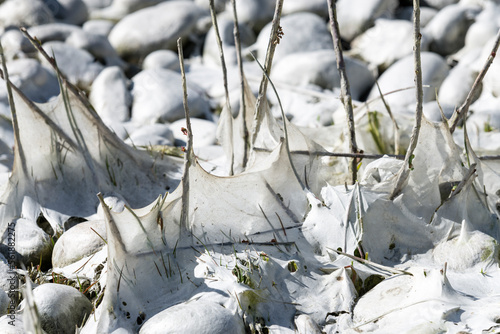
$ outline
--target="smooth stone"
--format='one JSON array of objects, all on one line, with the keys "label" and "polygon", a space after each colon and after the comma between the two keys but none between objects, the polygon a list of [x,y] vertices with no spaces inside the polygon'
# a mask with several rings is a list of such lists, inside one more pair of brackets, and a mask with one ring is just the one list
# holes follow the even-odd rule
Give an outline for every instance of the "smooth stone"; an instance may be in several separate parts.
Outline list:
[{"label": "smooth stone", "polygon": [[129,138],[125,142],[132,145],[137,146],[162,145],[173,145],[175,139],[174,138],[173,132],[169,124],[163,124],[157,123],[143,126],[131,133]]},{"label": "smooth stone", "polygon": [[118,22],[109,34],[109,40],[120,56],[127,60],[133,60],[137,61],[153,51],[161,49],[166,49],[177,50],[176,42],[179,37],[184,38],[188,36],[196,26],[196,22],[205,12],[190,1],[168,1],[158,5],[143,9],[128,15]]},{"label": "smooth stone", "polygon": [[[277,47],[274,56],[274,62],[277,62],[284,57],[293,53],[322,50],[327,49],[333,49],[333,43],[331,35],[324,20],[320,17],[311,13],[296,13],[282,17],[280,23],[284,34]],[[251,48],[256,50],[259,61],[264,64],[271,28],[271,22],[262,29],[259,34],[256,42]]]},{"label": "smooth stone", "polygon": [[4,256],[0,253],[0,289],[6,292],[13,290],[18,288],[18,287],[17,283],[12,285],[11,286],[11,282],[14,283],[14,281],[9,281],[9,279],[14,278],[16,277],[14,272],[10,271],[9,263],[8,262]]},{"label": "smooth stone", "polygon": [[[313,84],[325,89],[332,90],[335,88],[340,88],[340,76],[337,68],[335,51],[331,50],[321,50],[315,51],[291,54],[276,62],[273,68],[272,78],[273,80],[295,86],[305,86],[309,84]],[[375,78],[365,63],[355,59],[345,56],[344,59],[352,96],[355,99],[360,99],[363,94],[372,87],[375,82]]]},{"label": "smooth stone", "polygon": [[16,239],[15,251],[19,254],[20,258],[18,260],[23,262],[27,267],[31,264],[39,264],[41,259],[47,261],[51,258],[52,248],[52,242],[50,236],[35,223],[34,221],[23,218],[16,219],[15,231]]},{"label": "smooth stone", "polygon": [[467,120],[467,128],[473,127],[477,127],[478,131],[490,132],[494,130],[500,130],[500,117],[498,114],[498,109],[494,110],[482,110],[478,112],[473,113]]},{"label": "smooth stone", "polygon": [[321,334],[322,332],[320,328],[316,322],[314,321],[312,317],[306,314],[299,314],[294,320],[295,326],[299,334],[300,333],[317,334]]},{"label": "smooth stone", "polygon": [[[42,329],[49,334],[71,334],[75,333],[76,326],[81,326],[84,320],[90,316],[93,308],[92,304],[84,295],[74,288],[66,285],[50,283],[45,283],[32,290],[33,300],[36,304]],[[26,307],[24,300],[21,304],[21,308]]]},{"label": "smooth stone", "polygon": [[12,29],[5,32],[0,38],[4,53],[7,61],[15,59],[26,58],[27,54],[36,52],[34,48],[29,41],[20,31],[16,29]]},{"label": "smooth stone", "polygon": [[[470,90],[477,76],[477,72],[469,66],[463,65],[460,62],[458,65],[451,69],[448,75],[442,83],[438,93],[439,101],[441,105],[459,106],[465,101]],[[479,96],[478,94],[475,98],[476,100]]]},{"label": "smooth stone", "polygon": [[[227,0],[214,0],[214,4],[215,12],[218,13],[225,11],[223,10],[228,10],[232,11],[232,9],[231,4],[227,3],[226,5]],[[203,0],[194,0],[195,4],[201,8],[202,8],[206,10],[210,10],[210,5],[209,1]]]},{"label": "smooth stone", "polygon": [[[471,50],[469,49],[483,48],[486,43],[491,39],[494,38],[498,30],[499,24],[495,22],[495,18],[493,17],[484,16],[483,13],[490,11],[483,10],[483,12],[478,16],[476,21],[470,26],[465,37],[465,45],[463,49],[458,52],[462,53],[464,49]],[[496,10],[496,14],[500,17],[500,10]]]},{"label": "smooth stone", "polygon": [[88,12],[87,7],[84,1],[80,0],[43,0],[52,13],[56,21],[69,24],[80,25],[86,21],[88,17]]},{"label": "smooth stone", "polygon": [[[166,0],[114,0],[106,6],[92,10],[90,14],[90,19],[103,19],[117,22],[119,21],[129,14],[145,8],[154,6]],[[110,0],[103,0],[106,1]]]},{"label": "smooth stone", "polygon": [[285,15],[298,12],[309,12],[313,13],[322,17],[328,17],[329,13],[328,12],[328,6],[326,1],[320,0],[311,0],[307,1],[299,0],[288,0],[283,3],[282,13]]},{"label": "smooth stone", "polygon": [[[24,334],[26,333],[22,319],[20,315],[16,314],[17,315],[4,315],[0,317],[0,333],[5,334]],[[10,324],[13,323],[14,325]]]},{"label": "smooth stone", "polygon": [[101,220],[95,220],[93,221],[86,221],[78,224],[63,233],[55,243],[52,254],[52,265],[57,268],[61,268],[76,262],[85,257],[92,255],[101,249],[106,244],[102,238],[106,239],[106,229],[105,222]]},{"label": "smooth stone", "polygon": [[[275,0],[236,0],[236,5],[239,24],[244,24],[246,25],[255,31],[259,31],[272,20],[275,8]],[[226,5],[226,10],[220,14],[220,18],[225,18],[231,20],[233,19],[233,12],[231,3],[227,0]]]},{"label": "smooth stone", "polygon": [[[448,66],[443,58],[435,53],[427,52],[421,52],[422,79],[423,85],[430,85],[430,88],[424,88],[423,102],[428,102],[435,99],[435,89],[438,89],[448,74]],[[408,55],[392,65],[377,79],[382,93],[386,93],[408,87],[414,87],[414,75],[413,55]],[[409,89],[386,95],[385,99],[393,111],[399,111],[406,112],[408,107],[413,111],[416,101],[415,93],[414,89]],[[368,99],[379,97],[379,91],[375,85],[370,92]],[[380,101],[369,106],[373,110],[386,110]]]},{"label": "smooth stone", "polygon": [[[172,122],[184,117],[185,113],[183,103],[183,95],[181,75],[176,72],[164,69],[155,69],[153,70],[143,70],[132,78],[133,85],[132,92],[133,97],[132,116],[132,121],[144,124],[149,123],[168,122]],[[192,117],[197,117],[209,113],[209,103],[201,96],[202,89],[191,83],[190,83],[187,90],[189,110]]]},{"label": "smooth stone", "polygon": [[180,72],[180,65],[178,55],[177,53],[171,50],[157,50],[147,55],[142,64],[142,67],[144,70],[149,69],[153,69],[160,68]]},{"label": "smooth stone", "polygon": [[[216,143],[216,138],[217,124],[211,121],[206,120],[197,118],[191,118],[191,127],[193,135],[193,147],[203,147],[212,145]],[[186,119],[181,119],[171,123],[170,128],[172,129],[174,138],[179,141],[186,143],[187,142],[187,138],[182,131],[182,127],[186,128]]]},{"label": "smooth stone", "polygon": [[[220,18],[222,19],[218,19],[218,28],[223,47],[226,66],[233,66],[237,64],[237,56],[233,31],[234,29],[234,23],[232,19]],[[203,59],[205,63],[214,64],[218,66],[221,64],[219,48],[216,39],[215,29],[212,25],[206,36],[203,52]],[[243,49],[255,43],[256,38],[252,30],[246,24],[239,24],[240,38],[240,42]]]},{"label": "smooth stone", "polygon": [[465,45],[465,36],[468,29],[474,21],[474,17],[478,14],[478,8],[474,7],[457,5],[449,5],[438,12],[422,31],[422,35],[429,39],[429,50],[437,53],[443,56],[449,55],[458,51]]},{"label": "smooth stone", "polygon": [[447,6],[458,3],[461,0],[425,0],[426,4],[436,9],[441,9]]},{"label": "smooth stone", "polygon": [[50,23],[29,28],[28,31],[30,35],[37,38],[42,44],[46,42],[53,41],[64,41],[74,32],[82,30],[79,26],[63,23]]},{"label": "smooth stone", "polygon": [[107,121],[116,122],[124,122],[130,120],[130,109],[132,102],[132,96],[129,90],[129,81],[125,76],[122,70],[118,67],[114,66],[115,67],[107,67],[97,76],[92,85],[89,97],[90,101],[101,118]]},{"label": "smooth stone", "polygon": [[17,28],[21,26],[27,27],[40,25],[53,22],[54,18],[49,8],[40,0],[8,0],[0,4],[0,34],[4,32],[7,28],[12,27]]},{"label": "smooth stone", "polygon": [[[491,64],[483,80],[483,91],[488,92],[496,97],[500,97],[500,81],[498,78],[498,74],[500,70],[500,61],[498,55],[497,55]],[[473,67],[476,71],[480,71],[484,65],[486,61],[491,54],[496,37],[493,37],[484,45],[480,54]]]},{"label": "smooth stone", "polygon": [[[442,120],[441,110],[438,105],[436,101],[429,101],[431,102],[424,103],[423,106],[423,112],[426,118],[431,121],[440,123]],[[454,106],[452,105],[439,103],[441,104],[442,111],[446,119],[450,119],[454,112]]]},{"label": "smooth stone", "polygon": [[[438,11],[436,9],[429,7],[420,7],[420,24],[421,28],[425,27],[431,20],[435,16]],[[398,8],[395,14],[395,19],[398,19],[410,21],[413,25],[414,18],[413,13],[413,6],[402,7]]]},{"label": "smooth stone", "polygon": [[90,33],[104,36],[108,36],[114,26],[114,23],[110,21],[104,20],[89,20],[84,23],[82,27],[83,30]]},{"label": "smooth stone", "polygon": [[245,327],[242,319],[226,308],[217,303],[201,300],[178,304],[168,308],[158,313],[144,323],[139,332],[141,334],[171,333],[170,334],[183,333],[211,334],[218,333],[224,333],[241,334],[245,333]]},{"label": "smooth stone", "polygon": [[[11,61],[7,64],[11,81],[15,85],[31,100],[35,102],[47,102],[50,98],[59,94],[59,86],[58,81],[55,75],[36,60],[27,58],[29,59],[20,59]],[[6,99],[2,92],[0,95],[0,99],[5,101]],[[3,84],[3,80],[0,80]]]},{"label": "smooth stone", "polygon": [[[360,58],[370,64],[373,68],[377,68],[382,72],[396,61],[412,53],[413,45],[413,24],[408,21],[400,20],[395,20],[379,19],[375,21],[375,26],[367,30],[353,40],[351,44],[352,50],[347,54]],[[387,43],[388,39],[392,42]]]},{"label": "smooth stone", "polygon": [[113,2],[113,0],[83,0],[89,10],[104,8],[110,6]]},{"label": "smooth stone", "polygon": [[339,0],[337,3],[337,17],[339,25],[339,30],[342,38],[349,42],[362,33],[367,29],[372,26],[376,18],[392,18],[393,14],[399,3],[397,0],[373,0],[369,1],[361,0]]},{"label": "smooth stone", "polygon": [[[92,83],[102,70],[104,66],[97,62],[96,62],[93,56],[85,50],[79,49],[65,43],[57,41],[52,41],[43,44],[43,47],[49,55],[54,55],[58,66],[61,71],[67,78],[70,82],[84,89],[89,89]],[[42,64],[49,65],[46,59],[42,58],[41,60]],[[43,57],[40,54],[39,57]]]},{"label": "smooth stone", "polygon": [[10,299],[5,290],[1,289],[0,290],[0,316],[7,314],[7,311],[10,304]]},{"label": "smooth stone", "polygon": [[119,66],[123,68],[125,67],[125,63],[118,55],[109,42],[108,38],[102,35],[90,33],[83,30],[79,30],[72,33],[66,40],[66,44],[70,45],[76,48],[88,51],[91,54],[100,62],[106,66]]}]

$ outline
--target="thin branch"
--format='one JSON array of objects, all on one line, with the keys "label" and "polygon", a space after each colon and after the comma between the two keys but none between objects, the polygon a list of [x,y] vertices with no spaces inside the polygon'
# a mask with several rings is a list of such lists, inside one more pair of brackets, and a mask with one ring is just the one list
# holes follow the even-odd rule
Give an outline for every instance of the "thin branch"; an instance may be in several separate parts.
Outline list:
[{"label": "thin branch", "polygon": [[[342,51],[341,40],[337,18],[336,7],[336,0],[328,0],[329,18],[330,18],[331,30],[336,57],[337,67],[340,75],[341,91],[340,99],[344,105],[348,127],[349,139],[349,149],[350,153],[357,153],[358,149],[356,141],[354,117],[351,93],[348,79],[345,67],[345,64]],[[357,161],[353,158],[349,165],[349,173],[352,179],[352,184],[355,184],[357,179]]]},{"label": "thin branch", "polygon": [[277,0],[274,14],[270,36],[267,49],[264,67],[264,71],[259,89],[259,94],[256,102],[254,118],[252,127],[251,140],[251,145],[254,145],[263,117],[263,104],[267,103],[266,98],[266,94],[268,82],[268,77],[271,72],[272,63],[276,47],[279,42],[280,21],[283,3],[283,0]]},{"label": "thin branch", "polygon": [[458,109],[456,109],[450,121],[451,123],[450,132],[453,133],[460,120],[465,118],[473,99],[477,92],[480,86],[482,81],[486,74],[495,57],[497,52],[500,45],[500,28],[496,36],[495,42],[491,51],[483,67],[476,78],[475,81],[464,102]]},{"label": "thin branch", "polygon": [[[228,88],[227,71],[226,65],[223,48],[223,44],[220,36],[215,9],[214,0],[209,0],[209,4],[211,16],[217,43],[219,49],[220,59],[223,75],[223,81],[225,93],[226,101],[226,108],[229,115],[229,119],[231,123],[229,127],[230,135],[231,140],[233,131],[232,120],[233,122],[230,100]],[[230,164],[230,168],[229,175],[234,175],[234,147],[231,151]]]},{"label": "thin branch", "polygon": [[186,133],[188,138],[185,158],[184,163],[184,168],[182,180],[182,205],[180,222],[182,226],[188,227],[189,214],[188,212],[189,206],[189,170],[192,164],[195,163],[195,159],[193,149],[193,138],[189,113],[187,88],[182,45],[182,39],[178,37],[177,44],[182,79],[183,97],[183,103],[185,112],[186,126]]},{"label": "thin branch", "polygon": [[422,120],[423,108],[423,87],[422,80],[421,57],[421,40],[422,36],[420,32],[420,0],[413,0],[414,24],[414,62],[415,74],[416,98],[416,107],[415,122],[412,133],[408,150],[407,150],[404,163],[399,172],[397,178],[396,185],[390,197],[393,200],[400,192],[409,174],[409,166],[413,157],[413,153],[417,145]]},{"label": "thin branch", "polygon": [[[325,151],[319,151],[297,150],[293,150],[289,152],[291,154],[317,156],[343,157],[359,159],[377,159],[382,158],[386,156],[398,159],[403,160],[405,156],[403,155],[381,154],[357,153],[337,153]],[[271,150],[257,147],[253,150],[264,152],[271,152]]]},{"label": "thin branch", "polygon": [[243,69],[243,65],[241,47],[241,40],[240,36],[238,19],[237,15],[236,2],[235,0],[231,0],[233,11],[234,27],[233,31],[236,51],[237,61],[239,71],[240,81],[240,87],[241,91],[240,96],[240,106],[239,117],[242,123],[244,145],[243,149],[244,149],[243,155],[242,168],[245,169],[248,161],[248,148],[250,145],[250,141],[249,134],[246,122],[246,115],[245,90],[245,78]]}]

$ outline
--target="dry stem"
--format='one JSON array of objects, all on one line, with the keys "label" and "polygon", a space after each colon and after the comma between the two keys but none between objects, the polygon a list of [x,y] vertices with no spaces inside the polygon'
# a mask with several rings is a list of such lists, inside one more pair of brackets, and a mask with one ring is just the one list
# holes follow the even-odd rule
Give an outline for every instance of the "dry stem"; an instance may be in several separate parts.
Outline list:
[{"label": "dry stem", "polygon": [[237,13],[236,4],[236,0],[230,0],[233,8],[234,28],[233,32],[234,36],[237,59],[238,69],[239,67],[240,85],[241,92],[240,95],[240,105],[239,118],[241,119],[243,132],[244,146],[243,159],[242,164],[242,168],[245,169],[248,161],[248,147],[250,146],[250,142],[249,135],[246,122],[246,114],[245,91],[245,87],[243,65],[242,57],[241,52],[241,43]]},{"label": "dry stem", "polygon": [[187,137],[188,137],[186,151],[182,181],[182,207],[180,221],[182,226],[187,227],[189,215],[188,211],[189,207],[189,168],[195,161],[193,149],[193,139],[187,97],[188,97],[186,79],[185,74],[184,61],[181,38],[178,38],[177,43],[182,80],[183,96],[183,102],[185,113]]},{"label": "dry stem", "polygon": [[[212,22],[213,23],[216,39],[219,49],[220,59],[223,75],[223,81],[225,93],[226,101],[226,105],[227,111],[230,115],[229,119],[231,123],[229,127],[230,133],[230,138],[232,138],[232,134],[233,130],[232,121],[233,120],[232,115],[229,93],[228,88],[227,71],[225,59],[223,49],[223,44],[220,36],[214,4],[214,0],[209,0],[209,4]],[[230,169],[229,174],[232,175],[234,174],[233,167],[234,169],[234,147],[231,151],[230,164]]]},{"label": "dry stem", "polygon": [[259,94],[256,102],[254,119],[252,127],[251,144],[253,147],[262,121],[264,108],[262,107],[263,103],[267,103],[266,98],[266,94],[268,82],[268,78],[271,72],[272,62],[277,44],[277,42],[281,13],[283,4],[283,0],[277,0],[274,14],[270,36],[267,49],[264,67],[264,71],[259,89]]},{"label": "dry stem", "polygon": [[[341,89],[341,94],[340,98],[345,107],[349,136],[349,151],[352,153],[357,153],[358,149],[356,141],[355,130],[355,126],[353,112],[352,100],[349,83],[346,72],[344,59],[342,51],[341,40],[337,18],[336,9],[336,0],[328,0],[329,16],[330,18],[331,30],[334,46],[336,56],[337,66],[340,75]],[[352,178],[351,183],[355,184],[357,177],[357,162],[355,159],[351,159],[349,166],[349,173]]]},{"label": "dry stem", "polygon": [[414,0],[413,2],[414,10],[414,58],[415,78],[416,94],[416,107],[415,122],[412,133],[409,146],[405,158],[404,163],[399,172],[397,178],[396,185],[390,197],[393,200],[400,192],[409,174],[410,169],[409,168],[410,162],[413,157],[413,153],[417,145],[421,125],[423,110],[423,89],[421,67],[421,38],[422,36],[420,32],[420,0]]},{"label": "dry stem", "polygon": [[450,121],[451,123],[450,132],[453,133],[460,120],[465,118],[474,97],[481,84],[481,83],[487,72],[495,57],[500,44],[500,29],[499,29],[491,52],[481,70],[475,80],[475,81],[464,102],[458,109],[456,109]]}]

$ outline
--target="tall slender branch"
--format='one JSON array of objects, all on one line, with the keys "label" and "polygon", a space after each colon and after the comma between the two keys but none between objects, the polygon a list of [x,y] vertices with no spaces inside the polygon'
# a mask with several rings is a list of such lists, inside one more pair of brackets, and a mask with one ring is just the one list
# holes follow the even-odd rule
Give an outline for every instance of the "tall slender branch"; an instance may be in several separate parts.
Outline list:
[{"label": "tall slender branch", "polygon": [[[328,0],[329,18],[330,18],[331,30],[336,57],[337,67],[340,75],[341,91],[340,99],[344,105],[348,127],[349,141],[349,151],[352,153],[357,153],[358,149],[356,141],[354,117],[351,93],[348,78],[346,72],[341,43],[341,40],[337,18],[336,9],[336,0]],[[349,173],[352,179],[352,184],[355,184],[357,177],[357,162],[355,159],[351,159],[349,166]]]},{"label": "tall slender branch", "polygon": [[451,123],[450,132],[453,133],[460,120],[464,119],[475,96],[480,86],[482,81],[486,74],[495,57],[499,47],[500,43],[500,29],[499,29],[492,49],[486,61],[474,82],[463,104],[457,109],[455,111],[450,121]]},{"label": "tall slender branch", "polygon": [[414,57],[415,79],[414,78],[416,89],[416,107],[415,122],[410,140],[409,148],[406,153],[404,162],[397,177],[396,185],[390,197],[393,200],[400,192],[409,174],[411,161],[414,157],[413,153],[417,145],[422,120],[423,108],[423,91],[421,61],[421,40],[422,36],[420,32],[420,0],[413,0],[414,24],[414,48],[413,53]]},{"label": "tall slender branch", "polygon": [[[230,100],[228,88],[227,69],[224,55],[222,39],[221,40],[215,9],[214,0],[209,0],[209,4],[211,16],[217,43],[219,49],[220,59],[223,75],[223,83],[225,92],[226,104],[226,108],[229,115],[229,120],[231,123],[229,127],[230,134],[230,138],[232,138],[233,129],[232,122],[233,121]],[[229,174],[232,175],[234,174],[234,147],[231,151],[230,164],[230,169]]]},{"label": "tall slender branch", "polygon": [[186,126],[185,132],[186,132],[188,140],[187,141],[186,154],[184,162],[184,168],[182,180],[182,205],[180,221],[182,226],[188,227],[189,213],[188,214],[189,205],[189,168],[195,161],[193,149],[193,138],[189,113],[187,88],[182,45],[182,40],[180,37],[177,41],[178,52],[182,79],[183,97],[183,103],[185,112]]},{"label": "tall slender branch", "polygon": [[250,145],[248,126],[246,120],[246,115],[245,88],[245,78],[243,69],[243,65],[241,47],[241,41],[239,27],[236,4],[236,0],[231,0],[233,11],[234,29],[233,31],[236,51],[237,61],[239,71],[240,81],[240,87],[241,91],[240,96],[240,106],[239,117],[242,123],[244,146],[243,158],[242,163],[242,168],[245,169],[248,161],[248,148]]},{"label": "tall slender branch", "polygon": [[274,14],[270,36],[267,49],[264,67],[265,71],[264,71],[259,89],[259,94],[256,102],[254,119],[252,127],[251,144],[253,146],[256,138],[259,131],[263,116],[263,104],[267,103],[266,98],[266,94],[268,83],[268,78],[270,75],[275,50],[279,40],[278,34],[280,27],[280,21],[283,4],[283,0],[277,0]]}]

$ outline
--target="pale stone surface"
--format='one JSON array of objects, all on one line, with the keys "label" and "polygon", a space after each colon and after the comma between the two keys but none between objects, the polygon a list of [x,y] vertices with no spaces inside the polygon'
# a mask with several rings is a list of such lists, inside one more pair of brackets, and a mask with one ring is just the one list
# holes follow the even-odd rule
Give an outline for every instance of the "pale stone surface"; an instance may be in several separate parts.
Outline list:
[{"label": "pale stone surface", "polygon": [[393,13],[398,4],[398,0],[373,0],[368,2],[363,0],[341,0],[337,2],[337,17],[339,24],[340,35],[347,41],[352,41],[357,36],[373,25],[374,20],[381,17],[386,18],[393,18]]},{"label": "pale stone surface", "polygon": [[52,263],[54,267],[62,268],[79,260],[85,257],[93,254],[100,250],[105,244],[104,240],[102,238],[106,239],[106,230],[104,221],[100,220],[81,222],[62,234],[55,244],[52,254]]},{"label": "pale stone surface", "polygon": [[5,28],[10,27],[15,27],[24,26],[28,27],[53,22],[54,18],[52,13],[46,4],[41,0],[8,0],[1,4],[0,5],[0,33],[3,33]]},{"label": "pale stone surface", "polygon": [[195,27],[196,21],[205,13],[191,1],[168,1],[158,5],[140,10],[127,16],[117,23],[109,35],[109,40],[120,56],[126,59],[137,60],[156,50],[163,49],[168,49],[177,50],[176,42],[179,37],[186,37],[192,32]]},{"label": "pale stone surface", "polygon": [[[441,84],[448,74],[448,66],[443,58],[435,53],[427,52],[422,52],[421,56],[422,70],[422,80],[424,85],[430,85],[430,88],[424,88],[423,102],[427,102],[435,99],[435,89],[439,89]],[[409,87],[414,87],[413,55],[409,55],[395,63],[384,72],[378,79],[382,93],[387,93],[396,90]],[[393,94],[387,95],[385,98],[393,110],[393,112],[398,111],[412,111],[416,101],[414,89],[408,89]],[[378,88],[374,86],[369,94],[368,99],[374,98],[379,96]],[[379,110],[385,110],[385,108],[380,102],[378,107],[372,107]],[[406,109],[410,106],[411,110]]]},{"label": "pale stone surface", "polygon": [[132,145],[138,146],[161,145],[174,145],[174,137],[171,125],[167,124],[161,124],[157,123],[144,126],[131,133],[129,138],[125,142]]},{"label": "pale stone surface", "polygon": [[[35,288],[32,292],[34,301],[37,306],[42,328],[49,334],[71,334],[75,333],[75,326],[80,326],[85,318],[89,316],[93,308],[92,304],[84,295],[74,288],[66,285],[50,283],[45,283]],[[20,307],[26,306],[24,300]]]},{"label": "pale stone surface", "polygon": [[24,325],[21,316],[18,314],[14,315],[5,315],[0,317],[0,332],[4,334],[25,334]]},{"label": "pale stone surface", "polygon": [[[43,47],[49,55],[54,55],[58,66],[62,73],[64,73],[70,82],[82,88],[86,89],[90,88],[91,84],[102,70],[104,66],[95,61],[93,56],[85,50],[79,49],[62,42],[56,41],[43,43]],[[48,65],[46,59],[40,56],[42,64]]]},{"label": "pale stone surface", "polygon": [[85,50],[94,56],[98,61],[106,66],[119,66],[123,68],[125,67],[125,62],[119,57],[117,53],[108,41],[107,37],[99,34],[90,33],[83,30],[78,30],[69,35],[65,42],[67,44],[79,49]]},{"label": "pale stone surface", "polygon": [[[272,77],[277,81],[295,86],[305,86],[309,84],[313,84],[325,89],[332,90],[335,88],[340,88],[340,76],[337,68],[335,52],[332,50],[321,50],[312,52],[294,53],[283,58],[274,65]],[[360,99],[363,94],[375,84],[375,78],[365,64],[358,60],[345,56],[344,59],[349,80],[352,95],[354,99]]]},{"label": "pale stone surface", "polygon": [[[394,62],[412,53],[413,47],[413,26],[411,22],[402,20],[395,20],[379,19],[375,21],[375,26],[369,29],[354,39],[351,44],[352,50],[349,54],[360,58],[382,71],[386,69]],[[391,39],[391,43],[386,42]]]},{"label": "pale stone surface", "polygon": [[[200,147],[209,146],[215,144],[216,140],[216,130],[217,126],[216,123],[207,120],[196,118],[191,118],[191,126],[193,134],[193,147]],[[171,127],[175,139],[180,141],[187,142],[187,137],[183,133],[181,129],[186,127],[186,123],[185,119],[181,119],[177,121],[172,123],[170,127]]]},{"label": "pale stone surface", "polygon": [[226,333],[243,334],[245,331],[243,320],[227,309],[217,303],[199,300],[190,302],[182,303],[171,307],[157,314],[143,324],[139,333],[143,334],[166,333],[196,333],[201,334]]},{"label": "pale stone surface", "polygon": [[179,59],[177,53],[171,50],[157,50],[147,55],[142,64],[142,67],[144,70],[149,69],[162,68],[180,72],[180,66]]},{"label": "pale stone surface", "polygon": [[[32,59],[19,59],[8,62],[8,66],[10,79],[27,97],[36,102],[47,102],[50,98],[59,94],[59,86],[56,76],[46,68],[40,65],[39,61]],[[0,89],[0,100],[7,102],[6,90]],[[0,78],[0,82],[5,83]]]},{"label": "pale stone surface", "polygon": [[15,249],[19,254],[21,261],[28,265],[32,263],[36,264],[40,264],[40,258],[44,259],[48,259],[51,257],[52,247],[50,236],[46,233],[33,221],[23,218],[16,219],[15,231],[16,239]]},{"label": "pale stone surface", "polygon": [[[184,117],[183,94],[182,90],[181,75],[176,72],[164,69],[155,69],[153,70],[144,70],[132,78],[133,84],[132,94],[134,99],[132,109],[132,120],[143,124],[161,122],[171,122]],[[208,113],[209,109],[208,103],[198,91],[201,92],[194,84],[188,84],[188,103],[190,112],[192,117],[196,117]]]},{"label": "pale stone surface", "polygon": [[454,53],[463,47],[465,43],[465,36],[468,29],[473,22],[474,18],[478,11],[477,7],[473,7],[457,5],[451,5],[444,8],[438,12],[422,31],[422,34],[430,39],[429,50],[444,56]]},{"label": "pale stone surface", "polygon": [[[331,35],[327,28],[326,22],[320,17],[311,13],[296,13],[282,17],[280,23],[284,34],[275,52],[274,59],[275,62],[292,53],[312,51],[327,49],[333,49],[333,44]],[[271,24],[267,24],[259,34],[256,43],[252,48],[256,50],[259,61],[263,64],[264,62],[271,28]]]},{"label": "pale stone surface", "polygon": [[129,88],[129,83],[122,70],[118,67],[108,67],[101,72],[93,82],[89,97],[90,101],[99,115],[106,121],[119,122],[124,122],[130,120],[130,109],[132,101],[132,97]]}]

